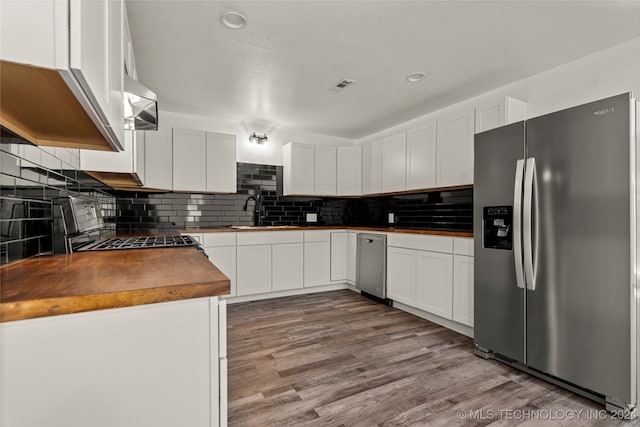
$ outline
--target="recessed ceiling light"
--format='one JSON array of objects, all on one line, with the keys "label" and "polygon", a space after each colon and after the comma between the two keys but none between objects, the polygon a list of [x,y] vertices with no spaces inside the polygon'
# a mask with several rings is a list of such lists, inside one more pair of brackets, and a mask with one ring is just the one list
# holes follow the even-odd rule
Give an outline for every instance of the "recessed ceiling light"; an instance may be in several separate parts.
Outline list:
[{"label": "recessed ceiling light", "polygon": [[425,79],[427,75],[426,73],[422,72],[416,72],[418,73],[414,73],[407,76],[407,81],[412,83],[419,82]]},{"label": "recessed ceiling light", "polygon": [[247,18],[243,14],[236,12],[226,12],[221,15],[221,22],[227,27],[233,29],[241,29],[245,27],[247,23]]}]

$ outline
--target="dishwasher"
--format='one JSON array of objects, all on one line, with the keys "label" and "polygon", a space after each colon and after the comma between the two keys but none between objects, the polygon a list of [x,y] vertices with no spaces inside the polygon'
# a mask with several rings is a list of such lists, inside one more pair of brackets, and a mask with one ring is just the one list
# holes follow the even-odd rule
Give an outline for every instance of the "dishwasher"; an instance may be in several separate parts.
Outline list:
[{"label": "dishwasher", "polygon": [[356,287],[366,296],[372,296],[384,303],[388,303],[386,292],[386,234],[380,234],[358,233],[357,238],[357,254]]}]

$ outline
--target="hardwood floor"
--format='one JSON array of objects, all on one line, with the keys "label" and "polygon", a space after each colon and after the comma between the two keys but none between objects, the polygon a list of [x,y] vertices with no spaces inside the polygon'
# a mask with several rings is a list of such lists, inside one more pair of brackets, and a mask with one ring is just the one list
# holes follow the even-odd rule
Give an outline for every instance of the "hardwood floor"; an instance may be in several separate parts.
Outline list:
[{"label": "hardwood floor", "polygon": [[473,354],[473,342],[469,338],[404,312],[371,301],[351,291],[346,290],[229,305],[228,310],[229,426],[450,426],[456,425],[527,426],[550,425],[575,426],[591,426],[640,425],[613,419],[595,403],[497,362],[484,360]]}]

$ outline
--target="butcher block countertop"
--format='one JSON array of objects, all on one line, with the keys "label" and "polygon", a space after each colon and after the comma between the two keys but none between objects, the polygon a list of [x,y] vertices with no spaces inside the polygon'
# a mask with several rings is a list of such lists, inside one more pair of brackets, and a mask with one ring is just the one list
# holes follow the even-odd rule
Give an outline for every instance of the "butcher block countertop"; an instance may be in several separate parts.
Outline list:
[{"label": "butcher block countertop", "polygon": [[64,255],[34,257],[0,267],[0,318],[2,322],[98,310],[229,294],[230,282],[205,256],[194,247],[156,248],[86,252]]},{"label": "butcher block countertop", "polygon": [[408,229],[388,227],[372,227],[350,226],[230,226],[232,227],[206,228],[181,230],[180,232],[184,234],[195,233],[193,234],[215,232],[239,232],[262,231],[292,231],[296,230],[300,231],[315,230],[346,230],[368,232],[386,232],[429,235],[434,235],[471,238],[473,237],[473,232],[432,230],[416,229]]}]

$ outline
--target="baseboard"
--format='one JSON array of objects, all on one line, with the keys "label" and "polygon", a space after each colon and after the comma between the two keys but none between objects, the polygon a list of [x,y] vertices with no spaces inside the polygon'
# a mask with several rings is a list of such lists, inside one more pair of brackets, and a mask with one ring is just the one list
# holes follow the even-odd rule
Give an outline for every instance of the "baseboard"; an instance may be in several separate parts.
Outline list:
[{"label": "baseboard", "polygon": [[308,294],[331,291],[349,289],[347,290],[358,291],[355,287],[347,282],[342,282],[340,283],[332,283],[325,285],[280,291],[259,294],[240,296],[228,297],[224,297],[228,304],[230,304],[260,300],[283,297]]},{"label": "baseboard", "polygon": [[459,323],[421,310],[395,301],[393,303],[393,307],[430,321],[440,325],[471,338],[474,338],[474,328]]}]

